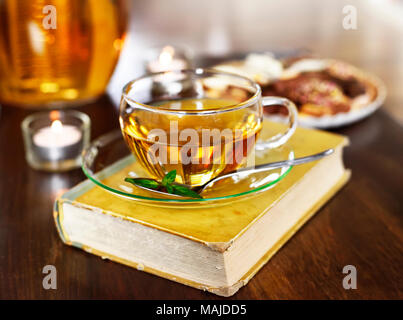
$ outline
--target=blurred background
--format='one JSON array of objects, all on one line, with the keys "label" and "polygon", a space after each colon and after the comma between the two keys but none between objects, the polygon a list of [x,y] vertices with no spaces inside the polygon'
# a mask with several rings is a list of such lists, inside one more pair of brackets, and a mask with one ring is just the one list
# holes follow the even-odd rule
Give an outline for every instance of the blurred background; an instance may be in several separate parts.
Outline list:
[{"label": "blurred background", "polygon": [[[377,75],[385,81],[388,89],[388,96],[384,107],[396,120],[403,124],[403,108],[398,100],[398,94],[403,82],[403,0],[306,0],[302,1],[296,0],[271,1],[265,0],[207,0],[199,1],[177,0],[158,0],[138,1],[129,1],[129,21],[127,38],[118,65],[108,89],[115,101],[119,101],[122,85],[134,77],[142,73],[142,64],[137,62],[143,58],[147,48],[169,44],[187,46],[197,54],[224,55],[233,52],[284,50],[299,48],[308,49],[322,57],[342,59]],[[346,15],[342,9],[350,4],[357,9],[357,29],[343,29],[343,20]]]}]

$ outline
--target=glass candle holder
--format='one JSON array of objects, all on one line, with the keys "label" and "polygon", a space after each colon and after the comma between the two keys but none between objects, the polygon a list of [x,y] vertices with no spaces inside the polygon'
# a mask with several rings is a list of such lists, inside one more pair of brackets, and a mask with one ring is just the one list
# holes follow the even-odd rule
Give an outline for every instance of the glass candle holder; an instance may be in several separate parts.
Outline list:
[{"label": "glass candle holder", "polygon": [[[146,51],[145,67],[146,73],[150,74],[159,73],[167,73],[160,76],[158,81],[153,82],[153,92],[157,95],[165,91],[170,91],[169,85],[167,82],[168,78],[175,75],[169,72],[192,68],[193,64],[193,54],[189,48],[167,45],[163,47],[155,47]],[[188,86],[191,86],[191,79],[184,79],[181,83],[181,88]],[[177,90],[179,88],[176,86],[173,90]]]},{"label": "glass candle holder", "polygon": [[56,172],[67,171],[81,166],[81,154],[83,150],[90,143],[90,118],[84,113],[73,110],[55,111],[35,113],[25,118],[21,125],[25,148],[25,153],[27,162],[32,168],[40,170]]}]

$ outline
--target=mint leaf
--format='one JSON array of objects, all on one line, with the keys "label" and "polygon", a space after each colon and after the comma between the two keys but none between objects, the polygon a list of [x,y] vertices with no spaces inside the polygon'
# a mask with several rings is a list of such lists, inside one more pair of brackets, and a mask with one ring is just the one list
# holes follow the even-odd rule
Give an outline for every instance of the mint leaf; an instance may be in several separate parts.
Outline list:
[{"label": "mint leaf", "polygon": [[174,192],[173,186],[171,184],[167,184],[166,186],[165,184],[165,187],[168,193],[173,194]]},{"label": "mint leaf", "polygon": [[173,184],[171,185],[173,188],[173,193],[179,195],[193,198],[197,198],[201,199],[203,197],[196,192],[190,189],[185,186]]},{"label": "mint leaf", "polygon": [[[162,183],[163,186],[165,186],[169,184],[171,184],[175,181],[176,175],[176,170],[173,170],[169,172],[163,177],[161,184]],[[172,193],[171,191],[170,193]]]},{"label": "mint leaf", "polygon": [[160,183],[152,179],[140,178],[125,178],[125,181],[131,183],[135,185],[138,185],[147,188],[151,189],[155,189],[159,188],[160,184]]},{"label": "mint leaf", "polygon": [[128,178],[130,177],[125,178],[125,181],[135,185],[150,189],[152,189],[165,192],[165,189],[168,194],[174,194],[186,197],[202,199],[202,197],[198,193],[183,185],[175,184],[173,183],[176,177],[176,170],[172,170],[165,175],[161,183],[153,179],[141,178]]}]

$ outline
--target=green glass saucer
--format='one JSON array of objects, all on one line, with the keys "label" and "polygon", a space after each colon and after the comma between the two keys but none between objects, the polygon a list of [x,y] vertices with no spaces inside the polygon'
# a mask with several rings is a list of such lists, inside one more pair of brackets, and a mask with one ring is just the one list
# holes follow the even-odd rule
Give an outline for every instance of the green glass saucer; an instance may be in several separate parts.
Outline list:
[{"label": "green glass saucer", "polygon": [[[256,195],[275,186],[279,182],[292,170],[291,166],[273,169],[269,171],[251,174],[241,173],[233,177],[221,180],[202,193],[203,199],[183,198],[174,197],[169,195],[161,195],[141,189],[123,180],[127,177],[144,177],[151,178],[127,147],[120,131],[117,130],[102,136],[91,143],[89,147],[83,151],[82,168],[86,176],[97,185],[116,196],[150,205],[163,206],[199,206],[224,204]],[[255,152],[256,164],[265,163],[289,159],[294,159],[294,152],[286,145],[279,148]]]}]

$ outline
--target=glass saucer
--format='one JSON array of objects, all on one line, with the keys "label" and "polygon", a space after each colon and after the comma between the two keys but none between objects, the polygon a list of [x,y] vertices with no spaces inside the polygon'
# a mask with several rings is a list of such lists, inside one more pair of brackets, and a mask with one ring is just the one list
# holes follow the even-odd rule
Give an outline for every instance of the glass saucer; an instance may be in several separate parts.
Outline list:
[{"label": "glass saucer", "polygon": [[[242,173],[219,181],[202,193],[203,199],[180,198],[169,195],[161,195],[141,189],[123,180],[127,177],[150,177],[127,147],[120,131],[118,130],[102,136],[94,141],[83,151],[82,168],[86,176],[97,185],[117,196],[150,205],[176,207],[191,206],[198,207],[202,206],[224,204],[250,197],[273,187],[291,171],[292,165],[252,174]],[[279,148],[261,151],[256,150],[255,157],[256,164],[265,163],[289,159],[294,159],[294,152],[287,144]]]}]

